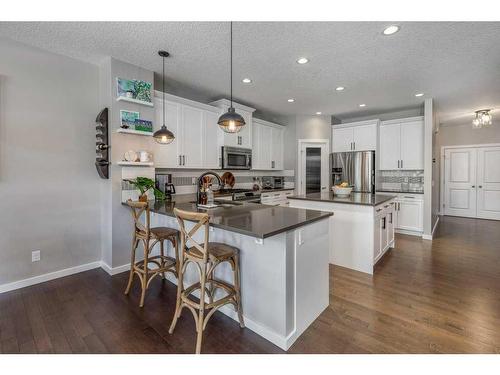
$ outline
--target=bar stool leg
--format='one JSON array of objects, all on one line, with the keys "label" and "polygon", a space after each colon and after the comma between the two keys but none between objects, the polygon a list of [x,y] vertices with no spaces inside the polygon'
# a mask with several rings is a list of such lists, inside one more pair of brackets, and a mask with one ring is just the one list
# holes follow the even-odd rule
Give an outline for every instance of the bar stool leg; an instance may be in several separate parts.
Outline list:
[{"label": "bar stool leg", "polygon": [[149,244],[147,240],[143,240],[144,250],[144,263],[143,261],[144,272],[142,276],[141,281],[142,290],[140,302],[140,307],[144,306],[145,295],[147,287],[148,275],[148,262],[149,248]]},{"label": "bar stool leg", "polygon": [[136,250],[138,246],[139,240],[137,240],[135,233],[132,242],[132,250],[130,266],[130,270],[128,283],[125,291],[124,294],[127,295],[129,294],[133,279],[134,274],[135,258]]},{"label": "bar stool leg", "polygon": [[238,253],[237,255],[236,253],[234,256],[234,285],[236,293],[236,301],[240,326],[241,328],[245,327],[243,318],[242,313],[241,299],[240,282],[239,258],[239,257]]},{"label": "bar stool leg", "polygon": [[[160,241],[160,253],[161,257],[160,262],[162,270],[164,267],[164,241],[162,238]],[[161,272],[162,280],[166,279],[165,278],[165,272]]]},{"label": "bar stool leg", "polygon": [[172,334],[175,328],[176,324],[181,312],[181,294],[183,290],[183,280],[184,270],[183,261],[184,260],[180,259],[180,263],[178,267],[178,278],[177,276],[178,282],[177,289],[176,306],[173,318],[171,325],[169,329],[169,334]]},{"label": "bar stool leg", "polygon": [[196,354],[201,354],[201,347],[202,343],[203,333],[205,302],[205,296],[206,274],[206,265],[203,265],[202,270],[201,276],[200,295],[200,304],[198,317],[198,321],[196,322],[197,328]]}]

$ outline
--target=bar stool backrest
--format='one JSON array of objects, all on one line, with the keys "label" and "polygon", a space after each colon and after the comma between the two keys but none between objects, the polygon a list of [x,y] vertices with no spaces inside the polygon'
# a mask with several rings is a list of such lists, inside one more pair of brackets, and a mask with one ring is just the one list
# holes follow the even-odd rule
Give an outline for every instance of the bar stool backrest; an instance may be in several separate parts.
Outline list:
[{"label": "bar stool backrest", "polygon": [[[209,228],[209,215],[205,213],[197,213],[174,208],[174,213],[179,223],[181,234],[181,248],[183,254],[187,248],[187,242],[191,241],[192,245],[203,255],[204,262],[206,262],[208,257]],[[204,242],[200,244],[192,237],[204,227]],[[193,221],[197,223],[195,225],[189,232],[185,226],[185,220]]]},{"label": "bar stool backrest", "polygon": [[[134,229],[136,234],[141,238],[149,238],[150,232],[150,212],[148,203],[146,202],[133,201],[129,199],[126,204],[130,207],[134,223]],[[145,213],[145,226],[140,219],[143,213]]]}]

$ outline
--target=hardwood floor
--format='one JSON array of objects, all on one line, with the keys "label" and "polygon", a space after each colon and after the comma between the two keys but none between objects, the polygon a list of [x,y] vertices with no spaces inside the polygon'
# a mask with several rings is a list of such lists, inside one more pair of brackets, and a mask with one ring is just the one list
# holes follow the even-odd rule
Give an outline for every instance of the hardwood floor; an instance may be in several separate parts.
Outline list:
[{"label": "hardwood floor", "polygon": [[[377,266],[374,277],[339,267],[331,267],[331,288],[330,305],[290,349],[288,353],[500,353],[500,222],[461,218],[443,217],[433,242],[402,235],[397,235],[397,248],[389,252]],[[167,333],[175,305],[175,288],[171,283],[154,280],[148,293],[144,310],[138,307],[140,287],[135,282],[130,298],[123,295],[128,273],[110,277],[100,269],[86,272],[0,295],[0,352],[9,353],[194,353],[195,331],[192,315],[185,310],[172,336]],[[240,329],[238,323],[217,312],[206,328],[202,353],[284,353],[280,349],[247,329]]]}]

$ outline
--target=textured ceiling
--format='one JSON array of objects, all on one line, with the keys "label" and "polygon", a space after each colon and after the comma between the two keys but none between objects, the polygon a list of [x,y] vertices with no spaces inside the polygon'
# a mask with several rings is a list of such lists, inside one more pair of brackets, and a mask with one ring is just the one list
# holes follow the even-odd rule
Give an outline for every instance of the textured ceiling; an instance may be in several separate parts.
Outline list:
[{"label": "textured ceiling", "polygon": [[[434,97],[440,122],[451,124],[470,120],[472,111],[482,108],[500,108],[500,49],[499,45],[500,23],[456,22],[402,22],[400,32],[388,37],[381,34],[386,22],[238,22],[233,25],[234,51],[234,95],[236,100],[275,115],[314,114],[317,110],[343,119],[422,105],[425,97]],[[58,23],[48,22],[42,23],[0,22],[0,35],[31,45],[97,64],[107,55],[161,73],[161,61],[156,50],[165,49],[172,53],[166,64],[167,90],[179,94],[188,93],[206,101],[228,96],[229,52],[229,24],[220,22],[91,23],[77,22]],[[300,56],[307,56],[311,62],[303,66],[294,62]],[[250,77],[254,82],[248,85],[241,82],[243,77]],[[341,84],[347,89],[340,93],[333,89]],[[415,92],[425,92],[424,98],[415,98]],[[288,103],[287,98],[295,97],[295,103]],[[359,108],[359,103],[367,103],[364,109]]]}]

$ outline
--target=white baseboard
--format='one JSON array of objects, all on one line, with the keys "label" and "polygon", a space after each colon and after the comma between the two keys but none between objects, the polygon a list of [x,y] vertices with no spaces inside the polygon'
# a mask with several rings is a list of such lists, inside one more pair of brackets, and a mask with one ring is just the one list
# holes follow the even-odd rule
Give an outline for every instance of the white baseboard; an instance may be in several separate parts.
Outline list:
[{"label": "white baseboard", "polygon": [[2,293],[26,287],[59,278],[82,272],[101,267],[101,262],[99,261],[89,263],[73,267],[68,268],[53,272],[24,279],[1,285],[0,286],[0,293]]},{"label": "white baseboard", "polygon": [[101,268],[105,271],[110,275],[114,275],[130,270],[130,264],[126,264],[119,266],[115,267],[111,267],[106,263],[103,261],[101,261]]},{"label": "white baseboard", "polygon": [[439,222],[440,218],[441,217],[437,216],[437,219],[433,227],[432,231],[430,235],[424,234],[422,236],[423,239],[428,240],[433,240],[433,236]]}]

